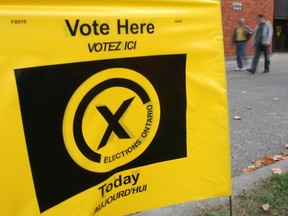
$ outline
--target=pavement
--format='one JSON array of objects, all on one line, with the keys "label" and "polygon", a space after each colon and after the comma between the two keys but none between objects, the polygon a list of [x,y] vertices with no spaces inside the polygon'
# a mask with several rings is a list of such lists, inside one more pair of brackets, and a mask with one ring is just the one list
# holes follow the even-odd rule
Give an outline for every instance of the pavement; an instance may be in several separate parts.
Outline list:
[{"label": "pavement", "polygon": [[[242,173],[243,168],[250,166],[252,161],[267,156],[271,157],[287,150],[285,146],[288,142],[288,53],[272,53],[271,60],[270,73],[263,74],[264,67],[263,58],[260,59],[257,72],[254,75],[246,71],[235,71],[236,64],[235,60],[231,59],[226,61],[226,72],[228,92],[230,132],[231,159],[232,167],[232,197],[239,195],[244,190],[251,188],[255,182],[273,175],[272,168],[279,168],[288,173],[288,159],[276,163],[246,174]],[[193,212],[197,212],[197,210],[205,208],[225,202],[229,203],[229,197],[218,197],[216,198],[179,204],[151,210],[135,214],[132,216],[193,216]],[[241,120],[234,120],[234,116],[239,116]]]},{"label": "pavement", "polygon": [[[267,155],[271,157],[285,151],[285,145],[288,144],[288,57],[288,53],[276,53],[271,56],[271,62],[270,73],[263,74],[264,67],[263,58],[259,62],[257,74],[253,75],[246,71],[238,72],[234,71],[236,65],[236,61],[227,61],[226,64],[228,91],[230,130],[231,156],[232,158],[232,176],[235,177],[242,175],[242,169],[250,165],[252,161],[263,157]],[[234,120],[235,115],[241,117],[241,120]]]}]

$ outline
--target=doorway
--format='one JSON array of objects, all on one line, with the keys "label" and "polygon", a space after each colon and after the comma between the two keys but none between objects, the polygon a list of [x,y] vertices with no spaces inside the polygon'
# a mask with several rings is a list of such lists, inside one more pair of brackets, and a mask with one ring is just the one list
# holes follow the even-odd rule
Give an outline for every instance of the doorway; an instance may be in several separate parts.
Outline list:
[{"label": "doorway", "polygon": [[288,51],[288,20],[284,20],[276,19],[274,21],[273,28],[274,26],[273,41],[273,52],[283,52]]}]

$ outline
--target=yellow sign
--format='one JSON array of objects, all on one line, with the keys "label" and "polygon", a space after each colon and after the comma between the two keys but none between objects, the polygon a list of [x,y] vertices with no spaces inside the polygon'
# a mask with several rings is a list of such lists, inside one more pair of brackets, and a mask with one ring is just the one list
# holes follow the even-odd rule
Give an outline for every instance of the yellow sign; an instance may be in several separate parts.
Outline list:
[{"label": "yellow sign", "polygon": [[219,0],[134,1],[108,0],[103,2],[87,1],[68,1],[64,4],[57,1],[28,1],[24,6],[20,0],[0,4],[0,100],[1,104],[0,113],[1,144],[0,159],[1,182],[0,187],[0,215],[22,216],[39,215],[49,216],[64,215],[111,216],[125,215],[154,208],[213,197],[231,195],[230,155],[227,95],[220,4]]},{"label": "yellow sign", "polygon": [[282,29],[281,26],[276,25],[276,34],[279,38],[280,37]]}]

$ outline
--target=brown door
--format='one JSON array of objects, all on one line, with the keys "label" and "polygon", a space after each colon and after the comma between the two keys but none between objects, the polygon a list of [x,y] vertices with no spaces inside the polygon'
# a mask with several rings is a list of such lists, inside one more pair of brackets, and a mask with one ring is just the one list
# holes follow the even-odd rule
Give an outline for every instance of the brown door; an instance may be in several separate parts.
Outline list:
[{"label": "brown door", "polygon": [[288,20],[274,20],[274,25],[273,42],[273,51],[276,52],[288,51]]}]

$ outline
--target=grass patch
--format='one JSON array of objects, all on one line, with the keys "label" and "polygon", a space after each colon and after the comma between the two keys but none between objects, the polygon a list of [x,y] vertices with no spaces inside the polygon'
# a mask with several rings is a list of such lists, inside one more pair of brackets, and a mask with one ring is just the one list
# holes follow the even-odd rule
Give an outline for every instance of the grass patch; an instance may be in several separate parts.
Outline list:
[{"label": "grass patch", "polygon": [[[261,180],[255,183],[251,189],[243,191],[239,196],[233,198],[232,203],[232,208],[233,216],[281,216],[288,215],[288,171],[282,175],[274,175],[264,180]],[[208,209],[202,210],[196,214],[190,214],[196,216],[230,216],[230,212],[229,203],[217,206]],[[261,206],[267,203],[270,207],[269,211],[265,211]]]}]

